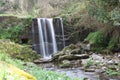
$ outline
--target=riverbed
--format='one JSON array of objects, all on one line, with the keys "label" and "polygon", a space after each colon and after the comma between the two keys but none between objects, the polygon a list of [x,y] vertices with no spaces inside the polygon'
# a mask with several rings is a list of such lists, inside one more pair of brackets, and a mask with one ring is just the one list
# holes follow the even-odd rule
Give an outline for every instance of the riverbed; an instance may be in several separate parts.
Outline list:
[{"label": "riverbed", "polygon": [[91,80],[99,80],[99,75],[95,72],[84,72],[86,71],[82,70],[82,67],[74,68],[60,68],[56,66],[52,63],[45,63],[43,64],[39,64],[39,67],[40,65],[43,69],[51,71],[55,71],[55,72],[64,74],[68,76],[69,77],[74,78],[78,78],[82,79],[87,78]]}]

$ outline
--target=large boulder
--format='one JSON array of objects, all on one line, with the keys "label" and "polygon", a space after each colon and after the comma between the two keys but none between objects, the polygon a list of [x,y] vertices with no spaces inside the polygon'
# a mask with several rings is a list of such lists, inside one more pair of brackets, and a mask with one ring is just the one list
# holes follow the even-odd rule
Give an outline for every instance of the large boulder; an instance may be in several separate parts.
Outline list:
[{"label": "large boulder", "polygon": [[55,54],[53,54],[52,59],[52,61],[57,63],[60,67],[64,68],[65,67],[73,67],[81,63],[77,62],[76,64],[76,61],[81,61],[81,59],[85,59],[89,58],[89,56],[86,51],[82,48],[82,44],[78,45],[79,44],[76,45],[72,44],[68,46],[67,46],[61,51]]},{"label": "large boulder", "polygon": [[85,59],[89,58],[89,55],[87,54],[82,54],[74,55],[70,54],[72,55],[68,55],[60,56],[58,59],[58,61],[61,61],[66,59],[69,60],[76,60],[81,59]]},{"label": "large boulder", "polygon": [[67,60],[63,60],[59,65],[60,68],[66,68],[79,67],[83,65],[81,63],[83,62],[80,60],[71,60],[73,61]]}]

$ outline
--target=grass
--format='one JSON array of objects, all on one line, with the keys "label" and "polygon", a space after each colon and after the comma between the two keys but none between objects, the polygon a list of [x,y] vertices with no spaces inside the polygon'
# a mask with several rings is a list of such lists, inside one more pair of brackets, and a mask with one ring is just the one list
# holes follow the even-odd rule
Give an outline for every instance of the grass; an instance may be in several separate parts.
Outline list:
[{"label": "grass", "polygon": [[[37,80],[81,80],[77,78],[76,79],[74,78],[75,79],[67,77],[65,74],[60,74],[52,71],[48,71],[44,70],[38,66],[30,62],[24,62],[20,60],[16,59],[14,59],[10,58],[7,54],[3,53],[0,52],[0,61],[3,61],[10,64],[14,65],[19,68],[27,72],[36,77]],[[7,76],[12,75],[17,77],[14,79],[10,79],[13,80],[19,80],[21,79],[16,79],[19,77],[14,74],[7,74],[6,71],[2,71],[0,75],[1,76],[4,78]]]},{"label": "grass", "polygon": [[0,14],[0,16],[3,16],[1,17],[6,16],[6,17],[9,16],[7,17],[12,16],[20,18],[25,18],[32,17],[32,16],[28,14],[24,15],[19,15],[13,14],[9,14],[5,13],[7,14]]},{"label": "grass", "polygon": [[120,72],[116,71],[117,70],[108,69],[104,72],[110,76],[116,76],[120,75]]},{"label": "grass", "polygon": [[94,62],[91,57],[90,59],[88,59],[84,65],[84,68],[88,68],[93,65],[94,65]]},{"label": "grass", "polygon": [[29,69],[31,70],[29,71],[27,71],[38,79],[36,80],[41,80],[39,79],[46,80],[79,80],[81,80],[76,78],[76,79],[75,78],[73,79],[68,77],[64,74],[58,74],[57,72],[49,71],[44,70],[39,67],[35,66],[37,65],[31,64],[29,63],[26,69],[30,70]]}]

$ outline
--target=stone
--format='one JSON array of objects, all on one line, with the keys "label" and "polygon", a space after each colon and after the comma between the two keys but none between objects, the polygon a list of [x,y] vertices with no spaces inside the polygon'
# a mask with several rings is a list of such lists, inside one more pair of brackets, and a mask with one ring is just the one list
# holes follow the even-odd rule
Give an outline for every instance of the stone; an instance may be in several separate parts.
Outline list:
[{"label": "stone", "polygon": [[79,49],[75,49],[70,52],[70,54],[81,54],[81,50],[78,48]]},{"label": "stone", "polygon": [[89,58],[89,55],[87,54],[79,54],[75,55],[71,54],[72,55],[68,55],[60,56],[58,60],[60,61],[63,60],[67,60],[65,59],[70,60],[76,60],[81,59],[85,59]]},{"label": "stone", "polygon": [[59,56],[58,61],[67,60],[73,60],[73,55],[62,55],[64,56]]},{"label": "stone", "polygon": [[57,61],[59,57],[60,56],[64,55],[63,51],[59,52],[55,54],[52,55],[52,61]]},{"label": "stone", "polygon": [[[68,46],[67,46],[61,51],[56,54],[55,53],[52,57],[52,61],[56,63],[61,67],[63,68],[66,67],[79,67],[83,64],[80,63],[82,63],[81,59],[85,59],[89,58],[89,53],[88,55],[86,51],[86,54],[85,51],[81,48],[80,44],[79,46],[77,45],[72,44]],[[68,64],[67,61],[69,61]],[[69,62],[71,63],[69,64],[68,65]]]},{"label": "stone", "polygon": [[72,66],[70,61],[68,60],[64,60],[63,59],[62,64],[58,65],[62,68],[67,68]]},{"label": "stone", "polygon": [[74,60],[70,62],[72,63],[74,67],[81,67],[83,65],[81,63],[83,62],[80,60]]},{"label": "stone", "polygon": [[85,78],[82,80],[89,80],[91,79]]},{"label": "stone", "polygon": [[87,54],[77,54],[73,56],[76,58],[81,59],[85,59],[89,58],[89,55]]},{"label": "stone", "polygon": [[36,64],[44,63],[48,63],[52,62],[52,59],[48,59],[40,58],[42,59],[34,60],[35,65]]},{"label": "stone", "polygon": [[120,58],[120,54],[119,53],[118,58]]},{"label": "stone", "polygon": [[84,70],[86,71],[84,72],[95,72],[95,69],[89,68]]}]

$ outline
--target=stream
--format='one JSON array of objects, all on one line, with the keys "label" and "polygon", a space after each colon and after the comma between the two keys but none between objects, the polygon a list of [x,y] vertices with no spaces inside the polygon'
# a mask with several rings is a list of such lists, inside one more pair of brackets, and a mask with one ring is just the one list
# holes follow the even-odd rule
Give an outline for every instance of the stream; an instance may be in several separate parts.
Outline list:
[{"label": "stream", "polygon": [[51,71],[56,71],[54,72],[65,74],[69,77],[74,78],[78,78],[82,79],[87,78],[90,80],[99,80],[99,75],[96,74],[98,73],[92,72],[84,72],[82,69],[82,67],[74,68],[59,68],[52,63],[43,63],[38,65],[41,66],[43,69]]}]

